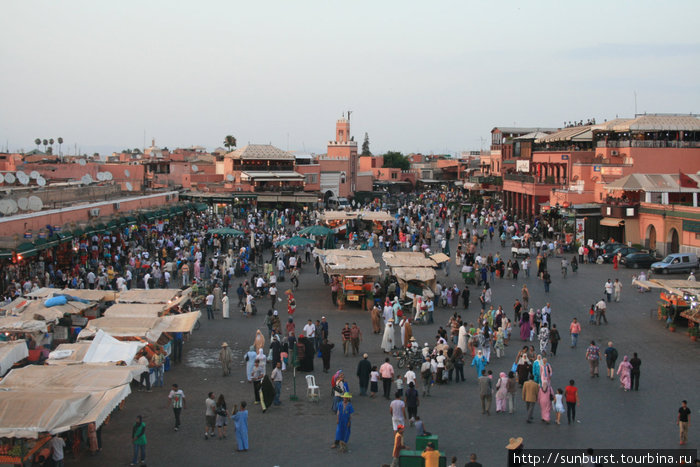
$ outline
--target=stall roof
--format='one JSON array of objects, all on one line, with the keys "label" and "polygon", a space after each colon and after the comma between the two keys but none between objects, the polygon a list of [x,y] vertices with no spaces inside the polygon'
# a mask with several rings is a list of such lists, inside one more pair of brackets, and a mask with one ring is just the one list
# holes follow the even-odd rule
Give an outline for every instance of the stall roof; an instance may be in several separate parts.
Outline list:
[{"label": "stall roof", "polygon": [[0,332],[25,332],[32,333],[41,332],[45,333],[48,330],[46,321],[36,320],[25,320],[24,318],[16,316],[10,316],[8,317],[0,317]]},{"label": "stall roof", "polygon": [[121,292],[117,298],[117,303],[132,303],[155,304],[167,304],[177,299],[182,291],[179,289],[132,289]]},{"label": "stall roof", "polygon": [[437,264],[441,264],[441,263],[450,261],[450,257],[447,255],[443,253],[437,253],[430,256],[430,258],[434,260]]},{"label": "stall roof", "polygon": [[424,253],[416,252],[382,252],[382,258],[387,266],[388,268],[407,267],[432,268],[437,266],[437,264],[433,259],[426,257]]},{"label": "stall roof", "polygon": [[383,211],[357,211],[357,216],[363,220],[366,220],[380,222],[392,221],[396,219],[389,212]]},{"label": "stall roof", "polygon": [[357,211],[325,211],[320,214],[320,219],[323,221],[348,220],[357,218]]},{"label": "stall roof", "polygon": [[163,332],[191,332],[197,320],[201,315],[199,311],[194,312],[171,315],[159,318],[157,317],[148,318],[144,317],[122,317],[118,318],[110,317],[105,317],[91,320],[86,327],[79,334],[78,339],[88,339],[97,335],[100,330],[115,337],[134,337],[146,339],[150,342],[157,342]]},{"label": "stall roof", "polygon": [[29,302],[18,316],[26,320],[33,320],[39,317],[48,322],[56,322],[66,314],[80,314],[85,310],[96,305],[94,302],[88,303],[84,303],[77,301],[70,301],[63,305],[58,305],[50,307],[46,307],[43,300],[34,300]]},{"label": "stall roof", "polygon": [[436,279],[436,273],[434,269],[425,267],[396,267],[392,269],[393,275],[398,279],[408,282],[413,280],[427,283]]},{"label": "stall roof", "polygon": [[77,366],[62,367],[29,365],[25,367],[13,370],[4,378],[0,382],[0,390],[9,388],[14,389],[22,389],[39,388],[48,390],[55,389],[72,389],[76,391],[97,391],[116,387],[130,382],[133,378],[133,368],[126,366],[81,365]]},{"label": "stall roof", "polygon": [[671,279],[667,280],[661,279],[653,279],[642,281],[635,279],[633,282],[634,285],[638,285],[647,289],[654,288],[661,288],[671,293],[679,295],[684,295],[687,293],[696,294],[700,293],[700,282],[694,281]]},{"label": "stall roof", "polygon": [[114,301],[117,294],[115,291],[107,290],[75,289],[66,289],[50,288],[44,287],[25,295],[30,298],[47,298],[51,297],[55,294],[64,294],[91,301]]},{"label": "stall roof", "polygon": [[133,317],[152,318],[160,316],[167,308],[166,305],[157,303],[153,304],[149,303],[116,303],[108,308],[104,313],[104,317],[113,318]]},{"label": "stall roof", "polygon": [[49,355],[49,357],[46,361],[46,364],[51,365],[62,365],[81,364],[85,355],[89,349],[92,341],[81,341],[74,343],[66,343],[58,345]]},{"label": "stall roof", "polygon": [[10,370],[15,363],[22,360],[28,356],[28,348],[25,340],[21,339],[14,341],[0,342],[0,377]]},{"label": "stall roof", "polygon": [[324,270],[330,275],[353,275],[374,276],[378,277],[381,273],[378,263],[375,261],[371,251],[365,250],[354,250],[334,249],[324,250],[316,249],[315,251],[321,258]]}]

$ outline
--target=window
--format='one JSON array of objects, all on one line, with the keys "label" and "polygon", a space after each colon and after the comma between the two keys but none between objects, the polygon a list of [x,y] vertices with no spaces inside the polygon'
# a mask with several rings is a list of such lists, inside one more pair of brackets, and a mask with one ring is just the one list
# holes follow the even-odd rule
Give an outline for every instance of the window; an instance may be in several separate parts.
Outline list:
[{"label": "window", "polygon": [[392,173],[391,176],[392,179],[396,179],[397,178],[397,174],[396,173]]}]

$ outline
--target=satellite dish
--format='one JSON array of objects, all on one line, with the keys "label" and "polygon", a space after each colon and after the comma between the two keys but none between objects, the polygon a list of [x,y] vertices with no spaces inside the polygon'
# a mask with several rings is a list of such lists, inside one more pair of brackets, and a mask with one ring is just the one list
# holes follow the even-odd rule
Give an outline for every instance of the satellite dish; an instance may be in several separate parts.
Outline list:
[{"label": "satellite dish", "polygon": [[103,172],[97,172],[96,177],[98,181],[103,181],[107,178],[105,178],[105,173]]},{"label": "satellite dish", "polygon": [[191,166],[193,172],[198,172],[198,166],[195,164]]},{"label": "satellite dish", "polygon": [[22,185],[26,185],[29,183],[30,179],[28,175],[27,175],[23,172],[19,171],[18,173],[17,171],[17,179]]},{"label": "satellite dish", "polygon": [[81,178],[81,181],[84,185],[88,185],[94,181],[90,175],[91,174],[86,174]]},{"label": "satellite dish", "polygon": [[4,175],[2,174],[0,174],[0,183],[4,183],[5,179]]},{"label": "satellite dish", "polygon": [[16,202],[14,200],[10,199],[9,199],[7,200],[6,200],[9,206],[9,213],[12,214],[17,212],[18,211],[18,207]]},{"label": "satellite dish", "polygon": [[126,178],[130,178],[130,171],[127,169],[125,169],[124,172],[124,174]]},{"label": "satellite dish", "polygon": [[28,199],[24,197],[22,197],[17,200],[17,204],[20,210],[27,210],[28,206]]},{"label": "satellite dish", "polygon": [[35,179],[35,180],[39,178],[40,176],[39,172],[35,170],[33,170],[29,175],[31,179]]},{"label": "satellite dish", "polygon": [[128,191],[132,191],[133,189],[133,187],[131,183],[130,182],[126,182],[126,184],[125,184]]},{"label": "satellite dish", "polygon": [[86,165],[86,160],[84,159],[79,159],[78,161],[79,165],[84,166]]},{"label": "satellite dish", "polygon": [[113,179],[113,176],[111,172],[107,171],[105,172],[103,172],[103,174],[104,180],[109,181]]},{"label": "satellite dish", "polygon": [[233,182],[235,179],[233,175],[232,174],[228,174],[226,178],[227,178],[228,181]]},{"label": "satellite dish", "polygon": [[42,178],[44,177],[39,177],[37,180],[37,185],[41,187],[45,186],[46,184],[46,179]]},{"label": "satellite dish", "polygon": [[15,175],[12,173],[6,173],[4,178],[6,183],[13,184],[16,180]]},{"label": "satellite dish", "polygon": [[43,204],[42,199],[36,196],[30,196],[28,199],[28,209],[31,211],[39,211],[43,208]]},{"label": "satellite dish", "polygon": [[10,212],[9,202],[8,204],[6,200],[0,200],[0,214],[6,215],[11,213]]}]

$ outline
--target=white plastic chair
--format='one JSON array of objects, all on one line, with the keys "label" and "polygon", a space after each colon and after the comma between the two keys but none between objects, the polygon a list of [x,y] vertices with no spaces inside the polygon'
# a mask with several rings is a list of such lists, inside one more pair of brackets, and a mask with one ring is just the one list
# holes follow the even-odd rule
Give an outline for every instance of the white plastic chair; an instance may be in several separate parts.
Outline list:
[{"label": "white plastic chair", "polygon": [[306,375],[307,389],[307,398],[308,400],[317,402],[320,401],[320,388],[316,384],[314,375]]}]

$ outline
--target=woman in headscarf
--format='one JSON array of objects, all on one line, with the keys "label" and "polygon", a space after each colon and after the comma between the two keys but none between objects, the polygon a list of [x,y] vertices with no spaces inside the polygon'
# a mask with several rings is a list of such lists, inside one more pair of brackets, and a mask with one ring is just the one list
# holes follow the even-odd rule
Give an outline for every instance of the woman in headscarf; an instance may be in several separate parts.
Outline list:
[{"label": "woman in headscarf", "polygon": [[246,364],[247,381],[250,382],[252,381],[252,373],[257,353],[255,352],[255,348],[252,344],[245,356]]},{"label": "woman in headscarf", "polygon": [[552,405],[552,401],[554,394],[548,381],[544,381],[540,387],[538,393],[538,402],[540,406],[541,414],[541,419],[544,423],[549,424],[551,415]]},{"label": "woman in headscarf", "polygon": [[617,370],[617,374],[619,375],[620,382],[625,391],[630,390],[631,386],[631,374],[632,364],[628,361],[628,357],[629,356],[625,355]]},{"label": "woman in headscarf", "polygon": [[540,365],[540,378],[542,383],[546,382],[551,384],[552,373],[553,375],[551,364],[549,364],[546,358],[542,358],[542,361]]},{"label": "woman in headscarf", "polygon": [[333,394],[332,411],[336,413],[341,403],[343,394],[348,393],[349,388],[345,380],[344,373],[342,370],[338,370],[334,375],[332,379],[332,390]]},{"label": "woman in headscarf", "polygon": [[521,315],[520,326],[520,336],[523,341],[527,341],[529,339],[531,328],[529,322],[529,317],[528,313],[524,313]]},{"label": "woman in headscarf", "polygon": [[254,341],[254,345],[256,353],[261,349],[265,348],[265,339],[263,335],[259,329],[256,332],[256,336]]},{"label": "woman in headscarf", "polygon": [[405,348],[410,348],[412,344],[411,343],[411,339],[413,336],[412,330],[412,326],[410,320],[406,318],[403,318],[404,323],[402,327],[402,343]]},{"label": "woman in headscarf", "polygon": [[264,370],[267,362],[267,358],[265,354],[264,353],[264,349],[260,348],[262,349],[259,349],[257,354],[255,358],[255,361],[259,362],[259,366]]},{"label": "woman in headscarf", "polygon": [[[300,345],[303,349],[303,356],[300,361],[300,371],[307,372],[312,372],[314,368],[314,356],[315,354],[312,340],[302,334],[299,339],[298,348]],[[298,349],[298,355],[300,354]]]},{"label": "woman in headscarf", "polygon": [[541,371],[542,359],[541,355],[538,355],[533,363],[532,368],[532,372],[534,381],[538,384],[542,383],[541,375]]},{"label": "woman in headscarf", "polygon": [[354,411],[352,404],[350,402],[351,396],[349,392],[344,393],[342,398],[343,402],[339,405],[337,413],[338,414],[335,441],[334,445],[330,446],[333,448],[338,447],[339,452],[347,452],[347,443],[349,439],[351,431],[351,416]]},{"label": "woman in headscarf", "polygon": [[505,372],[501,372],[499,375],[499,379],[496,384],[496,413],[505,412],[506,410],[506,399],[508,392],[508,378]]},{"label": "woman in headscarf", "polygon": [[505,348],[504,339],[504,332],[502,328],[499,328],[495,336],[494,349],[496,353],[497,358],[501,358],[504,354],[504,346]]},{"label": "woman in headscarf", "polygon": [[393,350],[395,339],[395,334],[393,325],[395,320],[391,317],[386,324],[381,345],[382,348],[385,353],[389,353]]},{"label": "woman in headscarf", "polygon": [[536,330],[535,317],[535,312],[533,308],[530,308],[528,315],[528,321],[530,328],[531,332],[529,337],[528,335],[528,339],[532,341],[532,337],[533,335],[532,330]]},{"label": "woman in headscarf", "polygon": [[485,368],[487,364],[487,361],[483,354],[482,350],[478,350],[477,355],[473,359],[470,365],[476,369],[477,379],[480,377],[482,372]]},{"label": "woman in headscarf", "polygon": [[540,346],[540,352],[542,355],[546,355],[549,342],[549,329],[545,326],[541,326],[538,337]]},{"label": "woman in headscarf", "polygon": [[517,365],[516,370],[518,377],[518,383],[522,386],[527,379],[528,379],[531,368],[531,363],[528,358],[526,345],[519,353],[516,359]]}]

